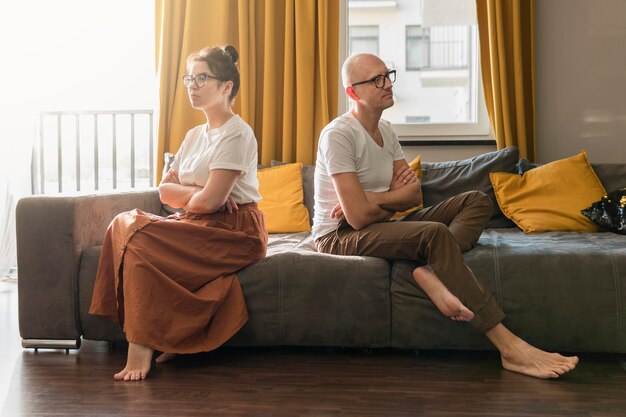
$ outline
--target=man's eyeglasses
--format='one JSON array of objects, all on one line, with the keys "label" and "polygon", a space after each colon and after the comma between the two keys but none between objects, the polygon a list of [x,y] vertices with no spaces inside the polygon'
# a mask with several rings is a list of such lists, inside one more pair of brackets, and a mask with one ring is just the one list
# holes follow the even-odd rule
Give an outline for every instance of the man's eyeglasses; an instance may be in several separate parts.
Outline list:
[{"label": "man's eyeglasses", "polygon": [[202,88],[208,79],[222,80],[218,78],[207,73],[200,73],[195,76],[189,75],[183,75],[182,80],[185,88],[189,88],[195,81],[196,88]]},{"label": "man's eyeglasses", "polygon": [[369,83],[373,83],[376,88],[383,88],[385,84],[385,79],[389,80],[392,85],[396,79],[396,70],[391,70],[386,73],[378,75],[371,79],[350,84],[352,87],[363,84]]}]

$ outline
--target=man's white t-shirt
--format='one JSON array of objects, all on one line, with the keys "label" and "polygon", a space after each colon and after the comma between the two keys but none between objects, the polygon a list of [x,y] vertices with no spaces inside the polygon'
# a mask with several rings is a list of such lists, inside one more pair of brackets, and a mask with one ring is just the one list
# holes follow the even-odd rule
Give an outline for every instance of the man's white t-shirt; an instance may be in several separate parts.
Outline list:
[{"label": "man's white t-shirt", "polygon": [[364,190],[371,192],[383,192],[388,191],[393,175],[393,161],[405,159],[397,136],[393,130],[390,123],[384,120],[379,120],[379,127],[383,140],[383,148],[378,145],[352,113],[348,112],[335,119],[322,130],[319,141],[315,173],[315,212],[313,230],[313,240],[317,239],[336,229],[339,220],[330,218],[330,214],[334,206],[339,202],[337,194],[334,188],[331,176],[338,173],[355,172]]},{"label": "man's white t-shirt", "polygon": [[237,204],[243,204],[260,201],[261,197],[258,191],[257,166],[258,161],[257,150],[257,142],[251,127],[236,114],[221,126],[207,131],[207,124],[197,126],[188,132],[176,155],[171,167],[177,173],[181,184],[204,187],[208,180],[210,170],[217,169],[225,169],[241,172],[230,195]]}]

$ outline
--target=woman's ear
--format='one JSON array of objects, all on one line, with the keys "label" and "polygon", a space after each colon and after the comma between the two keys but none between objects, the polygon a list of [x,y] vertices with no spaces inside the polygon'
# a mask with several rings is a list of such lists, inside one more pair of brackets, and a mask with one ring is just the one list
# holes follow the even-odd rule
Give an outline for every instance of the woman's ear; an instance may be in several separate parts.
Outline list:
[{"label": "woman's ear", "polygon": [[359,100],[359,96],[351,85],[350,85],[346,87],[345,91],[346,93],[349,97],[350,98],[356,102],[360,101]]},{"label": "woman's ear", "polygon": [[231,94],[233,86],[233,82],[231,80],[224,82],[224,92],[228,97]]}]

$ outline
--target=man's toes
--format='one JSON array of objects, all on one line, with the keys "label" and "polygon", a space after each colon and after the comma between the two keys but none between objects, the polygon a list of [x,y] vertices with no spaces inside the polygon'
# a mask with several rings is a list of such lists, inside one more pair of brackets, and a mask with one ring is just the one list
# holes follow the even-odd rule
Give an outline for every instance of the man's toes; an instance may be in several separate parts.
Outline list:
[{"label": "man's toes", "polygon": [[555,370],[561,375],[562,375],[571,371],[575,368],[575,365],[571,363],[567,362],[564,362],[557,364]]},{"label": "man's toes", "polygon": [[565,358],[557,362],[557,366],[561,368],[566,370],[567,372],[572,370],[576,367],[576,363],[569,360],[569,358]]}]

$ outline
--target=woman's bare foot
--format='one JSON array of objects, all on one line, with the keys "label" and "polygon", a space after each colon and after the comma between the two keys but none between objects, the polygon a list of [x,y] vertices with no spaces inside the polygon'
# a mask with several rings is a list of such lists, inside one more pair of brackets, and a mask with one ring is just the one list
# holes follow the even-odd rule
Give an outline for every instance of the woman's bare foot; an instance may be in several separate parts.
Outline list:
[{"label": "woman's bare foot", "polygon": [[566,357],[556,353],[552,353],[541,350],[529,344],[513,334],[501,324],[498,325],[486,333],[487,337],[497,346],[501,353],[502,365],[507,370],[538,378],[548,379],[549,378],[556,378],[574,369],[580,360],[577,356]]},{"label": "woman's bare foot", "polygon": [[156,362],[157,364],[161,364],[172,360],[177,356],[177,354],[171,353],[165,353],[166,352],[163,353],[157,357]]},{"label": "woman's bare foot", "polygon": [[457,297],[453,295],[434,273],[430,267],[426,266],[415,268],[413,275],[416,282],[429,297],[441,312],[441,313],[455,321],[471,321],[474,317],[474,313],[467,308]]},{"label": "woman's bare foot", "polygon": [[153,353],[154,351],[147,347],[133,343],[129,343],[127,362],[126,367],[118,373],[114,375],[114,379],[120,381],[135,381],[142,380],[146,378],[150,370]]}]

